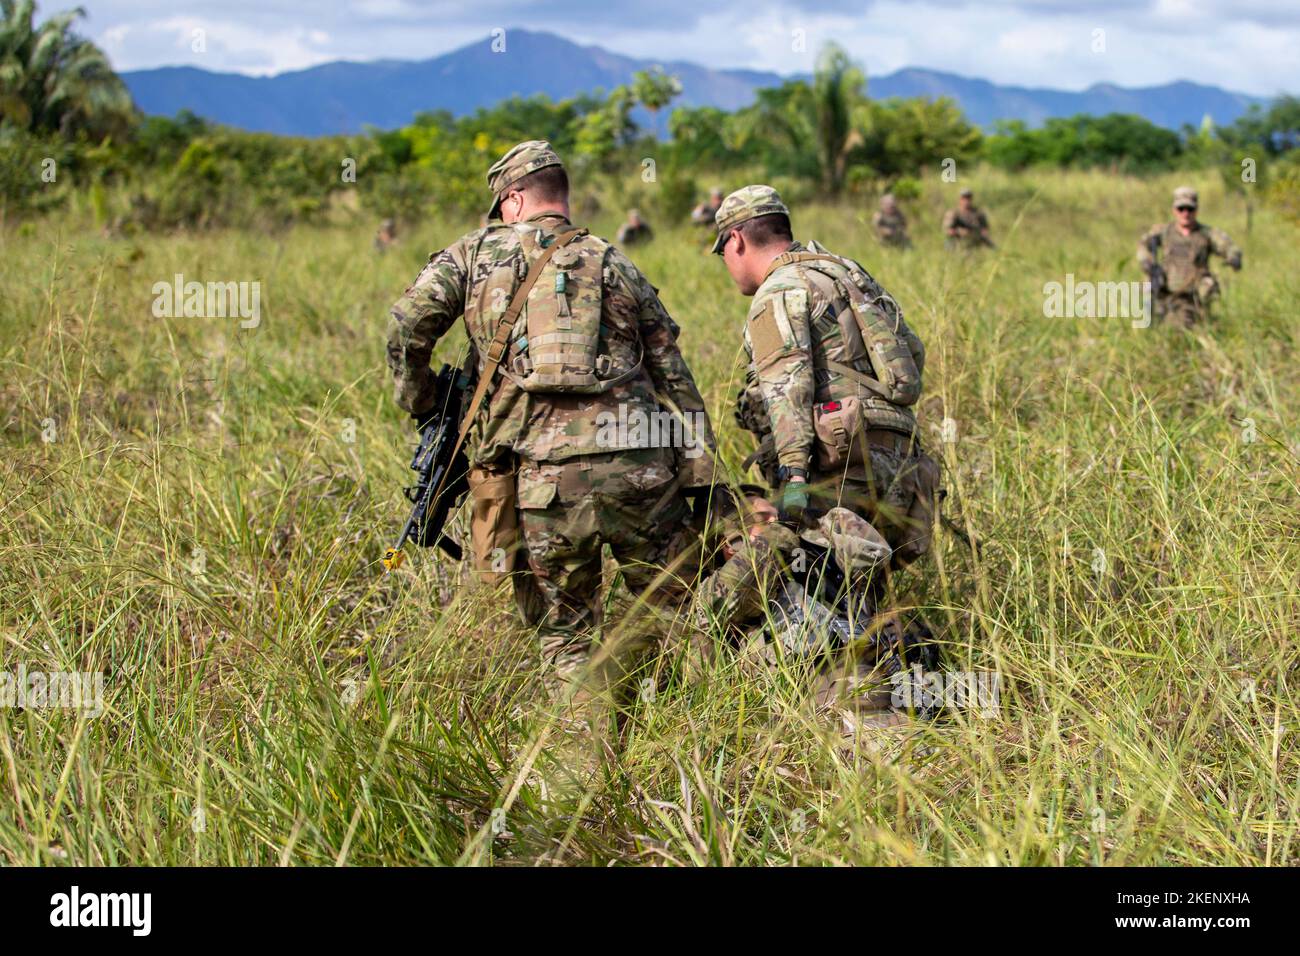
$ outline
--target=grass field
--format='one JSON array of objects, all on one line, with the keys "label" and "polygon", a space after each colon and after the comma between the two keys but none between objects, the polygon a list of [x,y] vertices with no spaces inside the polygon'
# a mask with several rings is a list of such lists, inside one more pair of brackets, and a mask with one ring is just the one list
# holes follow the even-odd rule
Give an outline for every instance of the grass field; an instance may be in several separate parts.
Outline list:
[{"label": "grass field", "polygon": [[[103,239],[74,212],[0,234],[0,671],[103,671],[104,713],[96,718],[70,710],[0,708],[0,860],[7,863],[170,864],[1293,864],[1300,861],[1297,634],[1300,617],[1300,380],[1296,326],[1298,229],[1257,208],[1249,235],[1241,201],[1202,180],[1202,219],[1229,231],[1245,249],[1245,270],[1227,274],[1218,323],[1202,333],[1135,327],[1128,318],[1044,318],[1044,283],[1140,278],[1131,259],[1137,235],[1165,215],[1175,176],[1144,180],[1086,174],[988,175],[971,179],[1000,248],[970,258],[942,252],[937,218],[958,187],[932,182],[913,214],[914,251],[882,252],[868,234],[869,208],[795,208],[795,233],[859,258],[895,295],[928,348],[922,427],[945,468],[951,515],[984,543],[978,557],[951,535],[900,581],[900,597],[939,627],[950,667],[1002,674],[1001,711],[989,719],[963,711],[849,753],[788,672],[746,679],[724,662],[705,685],[671,685],[639,706],[614,772],[583,791],[544,792],[539,782],[564,750],[548,743],[531,636],[459,567],[426,551],[386,578],[377,561],[401,523],[412,429],[392,404],[382,349],[387,310],[430,252],[471,224],[437,223],[408,234],[384,257],[371,251],[372,224],[260,234]],[[731,420],[744,301],[694,235],[656,223],[657,241],[633,254],[684,329],[682,341],[734,467],[750,448]],[[152,285],[178,274],[202,281],[260,281],[261,325],[242,330],[237,319],[154,318]],[[614,212],[592,224],[611,236]]]}]

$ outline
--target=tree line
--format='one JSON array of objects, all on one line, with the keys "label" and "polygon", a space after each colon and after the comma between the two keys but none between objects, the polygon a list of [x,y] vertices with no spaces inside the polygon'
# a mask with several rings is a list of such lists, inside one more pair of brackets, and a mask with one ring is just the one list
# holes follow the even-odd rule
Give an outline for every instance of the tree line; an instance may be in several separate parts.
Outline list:
[{"label": "tree line", "polygon": [[[1268,175],[1275,193],[1296,212],[1300,193],[1300,100],[1285,96],[1226,125],[1168,130],[1137,116],[1119,114],[1049,119],[1038,129],[1007,121],[986,134],[971,124],[950,98],[870,99],[864,70],[833,43],[822,51],[811,80],[797,79],[757,92],[753,104],[730,112],[712,107],[672,107],[681,85],[662,70],[641,71],[626,85],[555,101],[543,95],[513,99],[459,118],[443,110],[421,114],[403,128],[313,139],[233,130],[184,112],[173,118],[141,116],[102,52],[72,29],[81,11],[58,14],[37,27],[33,0],[0,0],[0,215],[7,219],[51,211],[78,191],[102,226],[119,230],[279,226],[326,217],[340,211],[412,221],[434,209],[458,217],[482,211],[486,165],[521,139],[547,138],[592,185],[576,197],[586,216],[607,205],[650,205],[664,218],[682,217],[707,186],[749,173],[780,184],[794,199],[876,194],[891,189],[903,199],[918,192],[917,178],[943,163],[980,161],[1005,169],[1100,167],[1129,174],[1216,165],[1228,182],[1239,181],[1243,159],[1252,162],[1251,182]],[[669,139],[659,142],[645,123],[667,110]]]}]

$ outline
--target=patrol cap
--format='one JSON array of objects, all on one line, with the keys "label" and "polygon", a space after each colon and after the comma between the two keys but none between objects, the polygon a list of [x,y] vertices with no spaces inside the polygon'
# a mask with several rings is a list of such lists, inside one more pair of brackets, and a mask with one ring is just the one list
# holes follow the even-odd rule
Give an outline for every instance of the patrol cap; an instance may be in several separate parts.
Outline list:
[{"label": "patrol cap", "polygon": [[562,161],[547,141],[534,140],[520,143],[511,149],[489,168],[487,175],[488,185],[494,196],[488,215],[489,219],[498,217],[500,203],[504,192],[524,177],[540,169],[550,166],[562,166]]},{"label": "patrol cap", "polygon": [[737,225],[758,217],[775,214],[789,215],[789,210],[771,186],[756,184],[743,187],[730,194],[725,198],[715,214],[715,221],[718,233],[711,251],[716,254],[720,252],[726,231]]},{"label": "patrol cap", "polygon": [[969,197],[973,197],[973,190],[967,186],[960,191],[959,196],[965,198]]},{"label": "patrol cap", "polygon": [[1173,204],[1175,207],[1182,206],[1190,206],[1195,210],[1198,206],[1198,195],[1196,190],[1188,186],[1180,186],[1174,190],[1173,197]]},{"label": "patrol cap", "polygon": [[893,555],[892,549],[881,533],[865,519],[843,507],[835,507],[826,512],[814,527],[803,530],[800,537],[806,542],[831,551],[840,567],[848,574],[866,574],[887,564]]}]

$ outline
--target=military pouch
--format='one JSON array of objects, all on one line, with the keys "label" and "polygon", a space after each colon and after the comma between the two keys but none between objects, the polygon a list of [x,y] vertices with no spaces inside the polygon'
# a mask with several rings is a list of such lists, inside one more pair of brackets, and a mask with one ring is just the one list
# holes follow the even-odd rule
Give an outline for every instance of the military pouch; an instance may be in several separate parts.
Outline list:
[{"label": "military pouch", "polygon": [[521,321],[523,329],[517,329],[512,347],[515,353],[504,369],[525,392],[549,394],[599,394],[641,373],[641,355],[611,353],[601,325],[605,244],[587,235],[557,251],[544,265],[537,281],[528,292]]},{"label": "military pouch", "polygon": [[837,471],[848,465],[862,464],[866,453],[865,431],[867,427],[863,406],[859,398],[849,397],[844,399],[824,402],[814,406],[813,413],[816,464],[819,471]]},{"label": "military pouch", "polygon": [[493,585],[505,580],[515,570],[522,543],[517,507],[517,476],[514,466],[492,466],[474,465],[468,473],[471,502],[470,534],[474,570],[480,579]]}]

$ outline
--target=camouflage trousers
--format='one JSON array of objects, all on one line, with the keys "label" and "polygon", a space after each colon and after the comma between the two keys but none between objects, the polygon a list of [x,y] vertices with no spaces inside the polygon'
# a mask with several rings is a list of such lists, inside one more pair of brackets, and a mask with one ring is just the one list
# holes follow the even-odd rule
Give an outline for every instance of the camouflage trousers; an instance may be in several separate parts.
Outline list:
[{"label": "camouflage trousers", "polygon": [[1176,327],[1187,329],[1210,318],[1210,306],[1218,295],[1220,285],[1212,274],[1205,274],[1199,278],[1191,290],[1178,293],[1163,291],[1157,294],[1154,305],[1155,317],[1167,320]]},{"label": "camouflage trousers", "polygon": [[[698,562],[689,506],[675,493],[652,515],[675,476],[672,450],[651,448],[580,457],[560,462],[521,461],[518,473],[518,499],[522,539],[534,586],[532,599],[519,605],[522,615],[541,632],[543,661],[551,680],[566,686],[585,679],[596,693],[620,683],[657,640],[656,616],[673,614],[687,599]],[[633,617],[644,615],[652,620],[620,620],[618,629],[602,625],[602,547],[608,544],[625,583],[636,601]]]}]

